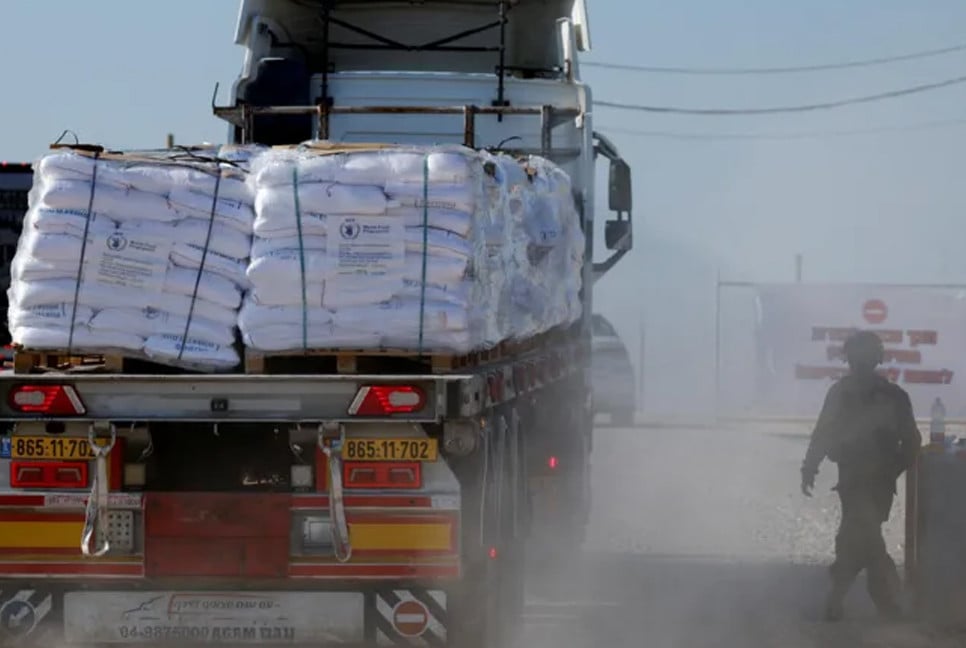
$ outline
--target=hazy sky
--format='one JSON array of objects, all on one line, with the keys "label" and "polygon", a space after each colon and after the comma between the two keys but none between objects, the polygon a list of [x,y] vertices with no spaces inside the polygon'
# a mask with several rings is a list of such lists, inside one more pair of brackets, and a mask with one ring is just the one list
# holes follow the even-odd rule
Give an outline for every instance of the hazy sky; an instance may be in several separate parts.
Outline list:
[{"label": "hazy sky", "polygon": [[[712,354],[714,277],[768,281],[794,278],[794,253],[804,253],[806,280],[909,282],[960,282],[966,280],[963,167],[966,155],[966,85],[920,95],[830,111],[771,117],[680,117],[640,114],[601,108],[596,111],[597,128],[704,133],[785,133],[891,127],[963,118],[964,124],[917,131],[786,141],[677,140],[612,133],[634,168],[638,249],[601,286],[598,309],[614,319],[635,351],[638,323],[646,311],[649,400],[686,404],[688,389],[707,389],[707,365],[694,359]],[[235,0],[98,0],[82,3],[65,0],[3,0],[0,6],[0,60],[4,61],[0,108],[0,159],[33,160],[64,128],[113,147],[161,146],[168,131],[181,142],[223,141],[228,129],[209,112],[213,83],[221,81],[223,102],[242,61],[242,50],[232,44],[238,4]],[[814,0],[807,2],[694,0],[589,2],[595,50],[587,60],[674,66],[769,66],[820,63],[898,54],[960,43],[966,18],[966,3],[953,0]],[[727,77],[659,75],[584,69],[598,99],[694,107],[749,107],[806,103],[881,92],[966,74],[966,53],[880,67],[793,75]]]}]

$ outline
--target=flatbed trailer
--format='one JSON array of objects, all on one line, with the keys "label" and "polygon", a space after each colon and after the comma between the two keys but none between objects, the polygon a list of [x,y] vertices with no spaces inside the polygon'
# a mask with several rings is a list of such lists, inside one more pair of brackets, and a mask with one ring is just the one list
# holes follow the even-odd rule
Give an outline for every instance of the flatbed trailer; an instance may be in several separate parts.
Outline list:
[{"label": "flatbed trailer", "polygon": [[[51,627],[67,627],[103,641],[146,632],[173,639],[192,632],[242,633],[248,623],[285,638],[321,630],[310,625],[297,629],[245,617],[232,624],[147,623],[157,610],[124,626],[125,617],[110,618],[110,607],[147,589],[168,602],[216,588],[222,598],[266,597],[296,615],[299,600],[308,605],[358,607],[356,626],[330,629],[342,642],[351,637],[363,643],[404,639],[388,610],[406,600],[427,622],[418,635],[428,644],[448,638],[447,618],[459,618],[459,630],[479,632],[521,605],[524,540],[538,486],[552,456],[552,466],[585,463],[590,441],[588,422],[580,421],[586,348],[577,341],[542,348],[450,373],[227,375],[109,373],[100,365],[0,375],[0,419],[17,422],[0,453],[0,473],[11,481],[0,485],[0,582],[17,583],[5,605],[30,595],[30,613]],[[89,592],[87,614],[101,614],[101,626],[77,628],[69,600]],[[231,469],[229,479],[205,475],[204,463],[222,461],[249,466],[247,476]],[[589,502],[564,497],[577,534]],[[391,583],[387,600],[375,582]],[[299,591],[301,599],[284,598],[283,592]],[[208,458],[185,455],[186,448]]]}]

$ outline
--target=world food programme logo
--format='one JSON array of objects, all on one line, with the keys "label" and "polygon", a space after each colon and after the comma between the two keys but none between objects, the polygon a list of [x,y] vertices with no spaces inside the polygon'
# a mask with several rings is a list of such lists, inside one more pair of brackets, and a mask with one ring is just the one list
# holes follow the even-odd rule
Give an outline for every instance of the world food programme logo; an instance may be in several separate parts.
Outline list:
[{"label": "world food programme logo", "polygon": [[33,606],[28,602],[17,599],[11,599],[0,608],[0,633],[9,637],[22,636],[31,632],[36,624],[36,614]]},{"label": "world food programme logo", "polygon": [[359,224],[353,221],[342,222],[340,229],[340,233],[343,239],[350,240],[356,239],[359,235],[361,228]]},{"label": "world food programme logo", "polygon": [[107,238],[106,245],[111,251],[118,252],[123,251],[128,246],[128,242],[125,236],[119,232],[111,235]]}]

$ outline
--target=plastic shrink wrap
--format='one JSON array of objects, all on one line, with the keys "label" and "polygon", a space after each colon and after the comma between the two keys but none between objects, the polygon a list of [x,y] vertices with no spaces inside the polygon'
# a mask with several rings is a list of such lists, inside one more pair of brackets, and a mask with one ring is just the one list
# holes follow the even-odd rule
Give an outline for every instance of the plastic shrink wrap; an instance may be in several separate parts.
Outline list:
[{"label": "plastic shrink wrap", "polygon": [[370,150],[341,150],[329,144],[266,151],[253,161],[249,178],[255,206],[252,252],[246,274],[250,287],[238,319],[244,343],[253,350],[270,351],[329,348],[367,349],[391,348],[417,352],[463,353],[534,335],[578,319],[584,239],[567,174],[549,161],[534,157],[522,160],[461,147],[375,147]]}]

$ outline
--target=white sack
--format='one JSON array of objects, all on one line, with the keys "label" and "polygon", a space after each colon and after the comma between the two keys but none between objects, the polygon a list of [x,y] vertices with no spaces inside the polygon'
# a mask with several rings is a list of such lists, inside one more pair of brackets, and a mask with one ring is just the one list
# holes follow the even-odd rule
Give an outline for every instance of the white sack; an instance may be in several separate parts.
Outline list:
[{"label": "white sack", "polygon": [[[86,181],[46,180],[41,177],[35,200],[51,208],[87,211],[89,206],[93,212],[104,215],[120,222],[147,220],[171,222],[189,218],[199,218],[208,219],[211,215],[214,198],[184,190],[174,189],[166,195],[116,187],[98,183],[92,195],[91,183]],[[247,234],[251,234],[254,215],[251,207],[241,202],[219,198],[215,206],[214,217],[216,221]]]},{"label": "white sack", "polygon": [[207,343],[197,340],[189,339],[187,344],[183,344],[180,335],[156,335],[148,338],[144,345],[144,351],[147,356],[163,362],[178,362],[216,369],[229,369],[239,364],[241,359],[238,353],[233,347]]},{"label": "white sack", "polygon": [[[236,310],[241,303],[242,292],[234,283],[220,276],[207,272],[199,272],[195,270],[169,266],[166,271],[163,289],[165,293],[190,297],[197,295],[197,298],[231,310]],[[77,262],[73,260],[59,261],[38,260],[18,255],[11,264],[11,279],[17,281],[33,282],[38,281],[59,279],[76,274]],[[197,281],[197,294],[195,291]]]},{"label": "white sack", "polygon": [[[328,183],[305,183],[299,182],[299,209],[318,214],[380,215],[385,213],[388,206],[387,196],[378,186],[358,186]],[[295,228],[295,192],[289,187],[269,187],[256,192],[254,204],[257,213],[262,214],[269,205],[272,215],[277,218],[286,218]]]},{"label": "white sack", "polygon": [[458,185],[473,181],[475,172],[470,159],[462,149],[429,151],[418,149],[393,148],[384,150],[312,155],[307,150],[296,153],[288,152],[256,160],[252,166],[254,184],[259,187],[292,186],[292,160],[298,160],[299,170],[299,182],[312,183],[326,182],[350,185],[364,185],[385,186],[391,182],[398,183],[423,184],[424,178],[432,185]]},{"label": "white sack", "polygon": [[87,326],[94,315],[94,310],[79,304],[75,310],[72,303],[57,303],[55,304],[48,304],[21,309],[8,314],[7,329],[22,328],[58,328],[69,329],[71,325],[71,313],[75,314],[73,319],[75,327],[82,326]]},{"label": "white sack", "polygon": [[243,342],[248,347],[265,351],[279,351],[298,350],[303,348],[310,349],[338,349],[342,348],[363,349],[379,349],[382,345],[382,336],[378,333],[339,329],[330,324],[315,324],[309,328],[307,336],[303,339],[301,323],[297,324],[278,324],[243,331]]},{"label": "white sack", "polygon": [[[86,327],[75,327],[73,334],[73,349],[78,351],[85,350],[108,350],[112,349],[140,351],[145,341],[138,336],[115,332],[98,332]],[[69,328],[51,327],[47,328],[28,326],[10,328],[13,340],[27,348],[34,350],[66,350],[70,339]]]},{"label": "white sack", "polygon": [[[121,161],[101,158],[97,162],[97,182],[120,188],[131,188],[150,193],[165,194],[175,185],[203,195],[213,196],[216,184],[216,176],[213,172],[199,169],[194,166],[175,162],[164,164]],[[92,180],[95,163],[93,157],[67,151],[43,157],[36,168],[36,172],[43,177],[53,180],[71,180],[88,182]],[[235,176],[223,165],[222,178],[218,187],[218,194],[225,199],[251,203],[251,196],[244,177],[240,173]]]},{"label": "white sack", "polygon": [[[135,334],[143,338],[170,333],[184,334],[188,321],[187,317],[179,316],[152,308],[135,309],[131,308],[109,308],[99,311],[90,321],[90,329],[97,331],[115,331]],[[232,345],[235,340],[233,330],[220,324],[208,321],[193,314],[191,319],[187,337],[209,343],[224,345]]]},{"label": "white sack", "polygon": [[[192,301],[190,297],[162,292],[153,294],[140,290],[111,287],[81,281],[78,303],[95,308],[143,308],[152,307],[186,317],[191,309]],[[76,281],[72,279],[51,279],[27,282],[14,281],[8,291],[11,312],[24,308],[61,303],[73,303]],[[237,314],[234,309],[226,308],[199,298],[194,301],[194,315],[216,322],[230,328],[237,323]]]},{"label": "white sack", "polygon": [[[472,228],[471,215],[466,212],[434,207],[425,210],[420,207],[390,207],[384,212],[387,217],[401,219],[406,227],[421,227],[425,223],[431,228],[448,231],[465,238]],[[285,201],[277,202],[266,201],[258,211],[254,224],[254,232],[257,237],[269,238],[298,236],[298,229],[295,221],[293,206]],[[302,204],[302,237],[315,236],[324,236],[328,234],[327,218],[325,213],[305,210]]]}]

